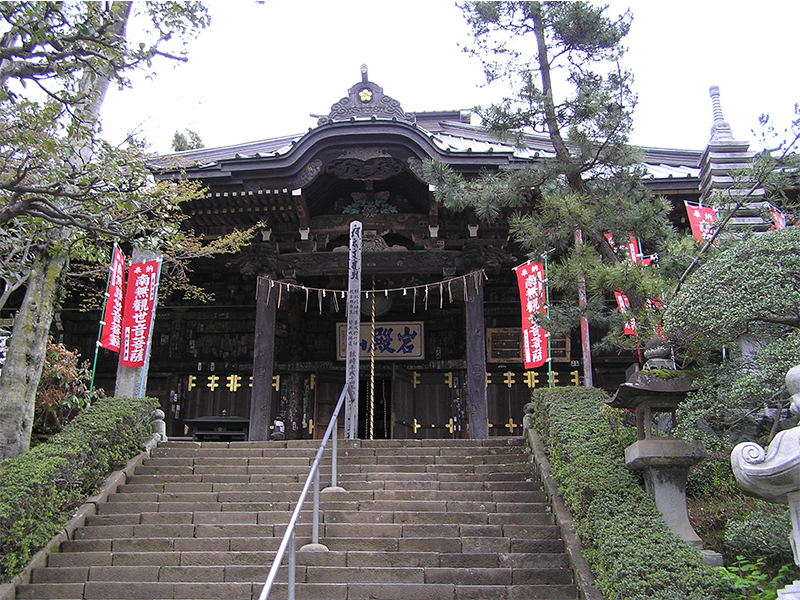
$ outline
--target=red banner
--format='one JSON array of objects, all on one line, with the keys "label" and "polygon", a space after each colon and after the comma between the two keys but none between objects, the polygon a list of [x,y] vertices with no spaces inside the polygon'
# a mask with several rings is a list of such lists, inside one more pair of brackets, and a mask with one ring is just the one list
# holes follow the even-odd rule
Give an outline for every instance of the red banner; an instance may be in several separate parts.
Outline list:
[{"label": "red banner", "polygon": [[640,248],[639,241],[635,234],[629,232],[628,236],[627,251],[629,261],[635,264],[642,264],[642,254]]},{"label": "red banner", "polygon": [[[624,315],[628,313],[630,308],[630,302],[626,295],[621,291],[616,291],[614,292],[620,313]],[[624,324],[624,331],[625,335],[636,335],[636,322],[634,318],[632,318]]]},{"label": "red banner", "polygon": [[546,313],[546,302],[544,264],[540,262],[530,262],[516,268],[516,272],[520,296],[522,317],[522,329],[524,360],[526,369],[531,369],[539,367],[546,363],[549,358],[548,345],[547,341],[548,333],[535,322],[533,315]]},{"label": "red banner", "polygon": [[[633,232],[628,232],[628,239],[625,248],[625,256],[622,258],[635,264],[645,265],[638,237]],[[615,254],[620,255],[620,249],[617,245],[612,233],[605,233],[604,235]],[[646,264],[649,264],[649,259]]]},{"label": "red banner", "polygon": [[120,353],[122,328],[125,258],[123,252],[115,245],[112,257],[109,273],[109,280],[103,319],[101,323],[102,327],[100,342],[100,347]]},{"label": "red banner", "polygon": [[693,235],[699,242],[707,242],[712,236],[714,232],[714,226],[716,222],[716,214],[713,208],[700,206],[692,206],[687,202],[685,202],[688,217]]},{"label": "red banner", "polygon": [[125,297],[122,333],[122,351],[120,359],[120,365],[128,367],[143,367],[145,362],[150,335],[150,328],[156,300],[157,285],[160,265],[160,261],[149,261],[142,263],[132,264],[129,270],[127,287]]}]

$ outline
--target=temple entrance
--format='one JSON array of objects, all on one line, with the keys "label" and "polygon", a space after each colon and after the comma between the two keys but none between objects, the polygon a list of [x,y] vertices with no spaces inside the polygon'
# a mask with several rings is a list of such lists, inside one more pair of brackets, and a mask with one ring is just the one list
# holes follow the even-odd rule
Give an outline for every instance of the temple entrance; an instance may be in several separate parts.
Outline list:
[{"label": "temple entrance", "polygon": [[[416,372],[396,364],[391,369],[376,374],[373,431],[373,439],[432,439],[461,437],[460,418],[456,406],[460,400],[460,383],[461,373]],[[322,439],[344,384],[344,373],[317,373],[314,386],[313,439]],[[359,382],[359,439],[369,439],[370,391],[370,377],[362,377]],[[344,437],[344,418],[340,414],[339,427],[339,438]]]},{"label": "temple entrance", "polygon": [[[314,412],[312,437],[319,440],[323,437],[341,393],[345,380],[344,373],[318,373],[315,378],[314,393]],[[391,378],[387,377],[376,377],[375,384],[375,399],[373,415],[373,439],[387,439],[391,437],[391,402],[393,390]],[[370,379],[362,377],[359,381],[359,402],[358,417],[359,421],[358,434],[359,439],[369,439],[370,393]],[[339,421],[339,438],[344,438],[344,411],[341,411]]]},{"label": "temple entrance", "polygon": [[402,439],[415,438],[426,439],[461,438],[458,415],[454,414],[454,404],[457,399],[460,373],[424,372],[411,371],[396,364],[393,373],[392,398],[392,437]]}]

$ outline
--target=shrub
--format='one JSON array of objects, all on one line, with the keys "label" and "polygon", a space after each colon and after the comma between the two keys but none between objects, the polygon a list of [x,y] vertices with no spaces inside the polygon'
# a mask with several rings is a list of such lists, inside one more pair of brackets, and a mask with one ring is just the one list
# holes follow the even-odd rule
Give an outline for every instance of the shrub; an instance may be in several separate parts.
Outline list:
[{"label": "shrub", "polygon": [[728,520],[725,530],[725,539],[726,553],[741,559],[756,562],[761,560],[764,567],[773,570],[777,567],[793,563],[793,556],[790,543],[791,523],[788,506],[758,502],[758,510]]},{"label": "shrub", "polygon": [[534,389],[532,397],[536,425],[545,440],[554,476],[575,520],[576,530],[586,548],[586,557],[595,575],[597,585],[606,598],[632,600],[709,600],[729,597],[730,587],[719,570],[703,566],[700,553],[681,540],[668,529],[654,503],[641,486],[640,476],[624,465],[624,449],[631,437],[620,431],[620,418],[610,420],[605,404],[608,397],[602,390],[581,388]]},{"label": "shrub", "polygon": [[720,451],[709,455],[701,462],[691,468],[687,479],[686,492],[688,497],[701,498],[729,496],[741,494],[732,471],[729,452]]},{"label": "shrub", "polygon": [[110,473],[142,450],[144,444],[152,435],[151,417],[159,402],[153,398],[105,398],[83,411],[49,442],[35,447],[23,456],[0,463],[0,578],[5,581],[21,570],[35,552],[44,546],[70,519],[72,510],[86,497],[94,493]]},{"label": "shrub", "polygon": [[44,365],[36,393],[35,412],[33,428],[36,433],[45,436],[61,431],[64,425],[82,409],[86,408],[99,397],[104,395],[103,390],[90,390],[92,372],[89,362],[80,363],[80,355],[67,349],[64,344],[55,343],[50,336],[47,342]]}]

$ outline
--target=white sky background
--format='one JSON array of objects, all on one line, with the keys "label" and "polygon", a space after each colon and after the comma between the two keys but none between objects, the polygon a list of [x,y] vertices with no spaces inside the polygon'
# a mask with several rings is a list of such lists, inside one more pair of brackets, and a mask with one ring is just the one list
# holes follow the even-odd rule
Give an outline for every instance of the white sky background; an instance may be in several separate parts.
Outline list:
[{"label": "white sky background", "polygon": [[[157,63],[155,79],[135,75],[133,89],[109,91],[102,114],[107,139],[120,143],[131,129],[146,136],[155,152],[170,153],[174,131],[195,130],[209,148],[305,132],[317,122],[309,114],[324,115],[360,78],[360,64],[368,64],[370,80],[379,85],[408,112],[467,109],[501,100],[502,90],[480,87],[484,79],[479,61],[463,53],[457,45],[469,43],[469,31],[459,9],[449,0],[339,1],[267,0],[261,5],[252,0],[208,0],[213,23],[191,44],[188,64]],[[612,0],[610,11],[616,14],[631,6],[634,17],[624,64],[634,72],[639,103],[635,112],[633,143],[653,147],[704,149],[712,125],[709,85],[720,85],[723,113],[737,139],[751,140],[761,113],[769,112],[781,129],[788,126],[800,97],[800,43],[795,32],[800,22],[800,2],[767,0],[758,3],[694,1],[649,2]]]}]

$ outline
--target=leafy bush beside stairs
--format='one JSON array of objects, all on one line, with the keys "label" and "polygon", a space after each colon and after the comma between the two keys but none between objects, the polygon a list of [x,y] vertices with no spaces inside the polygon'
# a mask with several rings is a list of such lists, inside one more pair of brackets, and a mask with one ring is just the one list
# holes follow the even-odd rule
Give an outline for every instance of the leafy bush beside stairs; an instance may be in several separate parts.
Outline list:
[{"label": "leafy bush beside stairs", "polygon": [[83,411],[47,443],[35,447],[23,456],[0,463],[0,580],[7,581],[22,569],[36,551],[43,547],[70,520],[73,509],[87,497],[95,493],[108,475],[142,450],[144,443],[152,437],[152,415],[159,402],[151,398],[113,398],[102,399]]},{"label": "leafy bush beside stairs", "polygon": [[639,476],[624,465],[624,447],[636,440],[628,434],[629,428],[615,427],[614,411],[604,405],[609,396],[597,388],[561,388],[534,390],[532,397],[535,424],[545,441],[554,477],[575,520],[576,529],[586,549],[586,556],[602,594],[610,600],[719,600],[733,596],[722,570],[704,566],[699,552],[670,532],[653,502],[643,488]]}]

